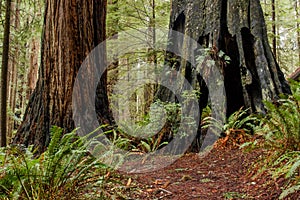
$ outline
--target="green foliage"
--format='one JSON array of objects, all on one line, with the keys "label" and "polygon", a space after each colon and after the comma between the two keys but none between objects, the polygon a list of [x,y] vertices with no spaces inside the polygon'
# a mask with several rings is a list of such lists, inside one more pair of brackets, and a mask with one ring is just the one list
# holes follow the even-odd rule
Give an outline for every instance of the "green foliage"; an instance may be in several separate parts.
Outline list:
[{"label": "green foliage", "polygon": [[107,132],[104,134],[110,134],[105,138],[105,143],[102,142],[98,140],[94,140],[93,144],[94,148],[93,147],[92,154],[95,155],[98,159],[98,161],[108,164],[110,167],[115,168],[115,169],[120,167],[123,163],[125,157],[126,157],[129,150],[135,148],[130,137],[124,133],[113,130],[111,135],[111,132]]},{"label": "green foliage", "polygon": [[[275,162],[271,165],[276,168],[275,169],[273,175],[274,178],[277,178],[283,175],[285,175],[286,178],[292,178],[297,175],[297,171],[300,165],[300,159],[299,161],[300,156],[300,152],[293,151],[291,152],[287,152],[275,160]],[[279,167],[279,168],[276,167],[280,166]]]},{"label": "green foliage", "polygon": [[279,197],[280,200],[281,200],[288,196],[289,195],[298,191],[300,191],[300,186],[299,184],[297,185],[292,186],[287,189],[283,190],[283,191]]},{"label": "green foliage", "polygon": [[256,134],[262,135],[264,139],[263,143],[256,141],[247,143],[242,147],[260,145],[260,147],[268,149],[269,155],[263,162],[259,161],[261,168],[259,172],[260,173],[267,170],[271,173],[274,179],[282,177],[286,177],[286,183],[280,196],[280,200],[291,194],[300,190],[300,176],[299,172],[300,168],[300,88],[300,83],[292,82],[291,87],[294,95],[282,96],[281,99],[275,102],[265,102],[265,106],[267,111],[267,115],[261,118],[261,125],[256,129],[260,131]]},{"label": "green foliage", "polygon": [[144,119],[134,123],[130,123],[125,121],[120,123],[121,130],[119,136],[123,137],[123,138],[128,140],[128,143],[131,143],[130,148],[133,148],[133,143],[137,141],[135,148],[140,148],[144,151],[148,152],[152,152],[156,150],[162,146],[168,143],[167,141],[161,141],[159,135],[163,133],[164,128],[169,127],[172,134],[176,134],[178,131],[179,123],[181,119],[181,107],[179,103],[162,102],[158,100],[152,104],[149,113],[142,118]]},{"label": "green foliage", "polygon": [[170,6],[170,0],[161,0],[159,1],[155,0],[153,6],[153,1],[143,0],[138,1],[130,0],[112,0],[111,3],[108,3],[108,12],[107,19],[108,35],[114,34],[114,33],[126,30],[139,28],[140,27],[167,27],[169,22]]},{"label": "green foliage", "polygon": [[284,151],[289,151],[287,150],[296,151],[300,151],[300,92],[299,88],[300,84],[295,82],[292,87],[293,91],[293,95],[289,96],[282,96],[282,98],[275,103],[269,102],[264,102],[267,110],[267,116],[263,120],[263,127],[266,134],[266,140],[274,147]]},{"label": "green foliage", "polygon": [[271,156],[275,161],[271,170],[273,177],[277,178],[284,175],[288,182],[279,198],[282,199],[292,193],[296,192],[300,190],[300,176],[299,172],[300,168],[300,103],[300,91],[299,89],[300,83],[294,82],[290,85],[293,91],[293,95],[284,97],[275,104],[267,102],[266,105],[268,112],[268,114],[264,121],[266,130],[266,140],[269,145],[278,152],[283,152]]},{"label": "green foliage", "polygon": [[[297,21],[299,24],[299,16],[297,20],[297,17],[295,5],[296,1],[294,0],[280,0],[275,1],[276,16],[276,20],[274,23],[272,20],[272,0],[265,0],[261,2],[264,13],[267,27],[268,35],[269,42],[273,40],[274,36],[277,40],[277,60],[281,68],[286,74],[290,74],[298,67],[300,63],[299,56],[299,48],[297,44],[297,31],[300,31],[300,30],[297,30]],[[276,35],[273,35],[272,28],[273,23],[276,27]],[[298,6],[298,13],[300,12],[300,8]]]},{"label": "green foliage", "polygon": [[[125,150],[135,149],[141,150],[147,152],[151,152],[155,151],[168,143],[173,137],[178,136],[182,138],[187,136],[187,132],[186,129],[196,127],[195,119],[191,117],[186,116],[182,115],[182,106],[180,103],[170,102],[164,102],[157,100],[151,104],[149,113],[142,118],[144,119],[136,122],[126,121],[120,121],[119,131],[117,135],[127,141]],[[200,96],[196,90],[191,92],[183,92],[183,101],[187,103],[192,99],[196,99]],[[184,127],[181,126],[183,123]],[[181,128],[179,131],[180,126]]]},{"label": "green foliage", "polygon": [[144,149],[145,149],[147,153],[152,152],[154,152],[161,147],[168,144],[168,142],[164,142],[160,143],[159,139],[149,138],[148,140],[144,141],[142,139],[141,144],[143,148]]},{"label": "green foliage", "polygon": [[[162,102],[158,100],[156,103],[163,105],[164,110],[165,108],[166,114],[166,119],[167,123],[175,125],[176,124],[179,122],[180,122],[181,112],[181,105],[180,103],[170,102]],[[178,131],[175,129],[173,129],[174,132]]]},{"label": "green foliage", "polygon": [[251,134],[253,131],[257,129],[256,124],[258,123],[259,119],[257,116],[248,114],[248,109],[245,109],[245,110],[241,108],[241,109],[237,111],[232,114],[227,118],[226,123],[221,123],[223,122],[219,120],[209,116],[204,118],[202,123],[202,127],[205,128],[212,126],[215,133],[215,134],[219,135],[221,133],[225,134],[227,136],[233,134],[240,133],[244,133]]},{"label": "green foliage", "polygon": [[202,110],[201,119],[204,119],[211,116],[211,108],[209,105],[207,106]]},{"label": "green foliage", "polygon": [[[51,131],[52,139],[47,150],[42,155],[37,158],[34,157],[34,152],[31,148],[23,148],[18,146],[2,149],[0,156],[0,188],[1,194],[0,198],[17,199],[87,199],[101,197],[101,187],[105,182],[104,175],[108,169],[107,167],[89,154],[87,148],[90,142],[83,141],[88,138],[77,138],[75,130],[62,136],[62,129],[54,126]],[[96,188],[100,189],[100,193],[95,191]]]},{"label": "green foliage", "polygon": [[249,199],[249,196],[248,198],[247,194],[240,193],[236,192],[227,192],[223,194],[224,198],[227,199]]}]

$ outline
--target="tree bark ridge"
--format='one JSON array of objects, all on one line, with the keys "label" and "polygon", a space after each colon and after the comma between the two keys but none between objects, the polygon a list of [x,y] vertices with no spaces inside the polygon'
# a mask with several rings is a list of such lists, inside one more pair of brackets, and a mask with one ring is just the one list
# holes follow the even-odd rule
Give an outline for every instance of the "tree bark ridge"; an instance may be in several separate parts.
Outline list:
[{"label": "tree bark ridge", "polygon": [[[64,132],[70,132],[75,128],[74,125],[72,110],[72,95],[75,79],[78,71],[82,63],[86,57],[92,50],[96,46],[105,39],[105,28],[106,0],[97,1],[93,0],[80,1],[72,0],[59,1],[51,0],[47,0],[45,4],[45,9],[43,33],[42,39],[41,64],[39,70],[39,76],[36,87],[29,101],[24,117],[23,122],[19,128],[13,143],[22,143],[26,146],[33,144],[37,147],[39,152],[43,152],[50,140],[50,130],[52,126],[58,126],[64,128]],[[106,94],[106,74],[100,80],[97,92],[97,98],[102,106],[96,105],[99,118],[103,121],[108,113],[108,102]]]}]

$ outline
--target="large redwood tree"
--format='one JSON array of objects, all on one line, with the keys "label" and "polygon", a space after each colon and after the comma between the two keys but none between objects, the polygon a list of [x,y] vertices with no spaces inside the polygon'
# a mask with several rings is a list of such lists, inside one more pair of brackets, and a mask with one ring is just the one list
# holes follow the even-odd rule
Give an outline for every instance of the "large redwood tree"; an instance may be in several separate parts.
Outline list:
[{"label": "large redwood tree", "polygon": [[[58,126],[63,128],[67,132],[74,129],[74,122],[72,118],[72,92],[76,76],[82,63],[88,54],[100,43],[105,40],[106,0],[86,0],[82,1],[70,0],[59,1],[53,0],[46,0],[45,7],[44,23],[42,39],[41,62],[39,70],[39,75],[36,88],[33,93],[29,101],[23,121],[18,130],[13,142],[28,145],[33,144],[37,147],[39,152],[43,152],[50,140],[50,130],[53,125]],[[97,112],[100,120],[109,123],[111,120],[106,92],[106,74],[104,74],[99,82],[97,92],[101,95],[97,95],[98,99]]]},{"label": "large redwood tree", "polygon": [[[226,97],[226,112],[227,116],[236,111],[242,107],[249,108],[251,112],[264,112],[263,100],[275,100],[279,98],[279,94],[284,93],[290,93],[290,88],[272,52],[269,44],[263,12],[259,0],[173,0],[170,21],[170,29],[177,31],[184,34],[186,38],[181,38],[177,36],[173,32],[169,34],[170,43],[168,49],[176,49],[183,55],[187,55],[193,63],[197,63],[197,57],[201,56],[199,53],[199,48],[208,50],[208,56],[215,61],[215,67],[218,67],[224,78],[225,91]],[[175,63],[168,57],[167,62],[180,71],[193,86],[200,85],[201,97],[198,102],[201,108],[207,105],[209,94],[215,91],[209,91],[204,80],[214,76],[210,74],[205,61],[199,66],[198,64],[193,66],[188,62],[183,59],[177,59]],[[158,92],[157,96],[164,101],[174,101],[174,94],[162,86]],[[191,38],[198,42],[199,46],[192,46],[187,38]],[[201,67],[201,71],[206,73],[205,77],[196,69]],[[226,62],[223,54],[230,57],[230,61]],[[200,139],[201,134],[200,129],[196,140]],[[199,144],[199,141],[194,144]]]}]

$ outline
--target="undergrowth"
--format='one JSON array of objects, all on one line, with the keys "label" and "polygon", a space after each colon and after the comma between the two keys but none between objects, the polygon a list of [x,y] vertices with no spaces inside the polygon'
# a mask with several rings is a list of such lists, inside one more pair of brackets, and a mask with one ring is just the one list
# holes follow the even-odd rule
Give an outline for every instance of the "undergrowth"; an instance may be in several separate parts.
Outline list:
[{"label": "undergrowth", "polygon": [[259,161],[260,171],[259,169],[258,175],[266,171],[270,173],[275,180],[279,178],[284,177],[286,181],[279,199],[283,199],[289,195],[298,191],[300,191],[300,82],[292,82],[291,86],[293,93],[292,95],[281,96],[281,99],[275,102],[265,102],[265,107],[267,111],[267,115],[263,117],[258,117],[261,121],[260,126],[258,126],[256,134],[263,138],[263,142],[259,142],[255,141],[246,143],[240,147],[244,148],[247,146],[263,148],[268,152],[268,156],[263,161]]},{"label": "undergrowth", "polygon": [[225,123],[221,121],[209,116],[204,118],[202,122],[202,128],[206,129],[204,128],[212,127],[212,129],[216,135],[220,135],[222,138],[221,140],[222,144],[226,145],[228,143],[239,146],[240,145],[244,143],[251,134],[253,134],[257,128],[257,124],[259,124],[259,119],[254,115],[249,115],[248,111],[250,110],[246,109],[241,108],[241,109],[237,111],[232,114],[227,118]]},{"label": "undergrowth", "polygon": [[[279,199],[283,199],[293,193],[300,191],[300,82],[292,82],[291,87],[293,92],[292,95],[281,95],[279,100],[273,101],[265,101],[264,103],[267,115],[253,114],[249,115],[247,110],[241,109],[228,117],[225,123],[219,120],[209,117],[203,118],[202,127],[205,128],[212,127],[216,134],[220,134],[221,132],[222,139],[220,140],[223,145],[228,143],[236,145],[240,145],[240,148],[248,147],[248,149],[257,148],[261,148],[267,151],[267,157],[257,161],[259,168],[257,175],[260,175],[266,171],[271,174],[274,180],[284,177],[286,181],[282,189],[282,192]],[[255,134],[254,140],[245,143],[249,134]]]},{"label": "undergrowth", "polygon": [[51,131],[52,138],[47,150],[36,159],[34,155],[34,149],[31,147],[27,148],[23,148],[19,146],[13,146],[1,149],[0,158],[0,199],[28,199],[32,200],[47,199],[98,199],[104,198],[104,194],[102,188],[108,180],[104,177],[108,170],[108,167],[89,154],[87,147],[91,142],[84,141],[88,138],[80,138],[76,136],[76,130],[62,136],[63,130],[57,127],[53,127]]}]

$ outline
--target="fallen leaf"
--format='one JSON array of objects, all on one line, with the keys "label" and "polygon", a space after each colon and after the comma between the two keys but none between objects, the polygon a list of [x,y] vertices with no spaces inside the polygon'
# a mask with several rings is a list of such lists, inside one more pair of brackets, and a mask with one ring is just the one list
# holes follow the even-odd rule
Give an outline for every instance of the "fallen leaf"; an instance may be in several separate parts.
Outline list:
[{"label": "fallen leaf", "polygon": [[129,187],[132,182],[132,179],[130,177],[127,182],[126,186]]},{"label": "fallen leaf", "polygon": [[162,187],[162,188],[166,188],[170,185],[170,181],[167,181]]}]

